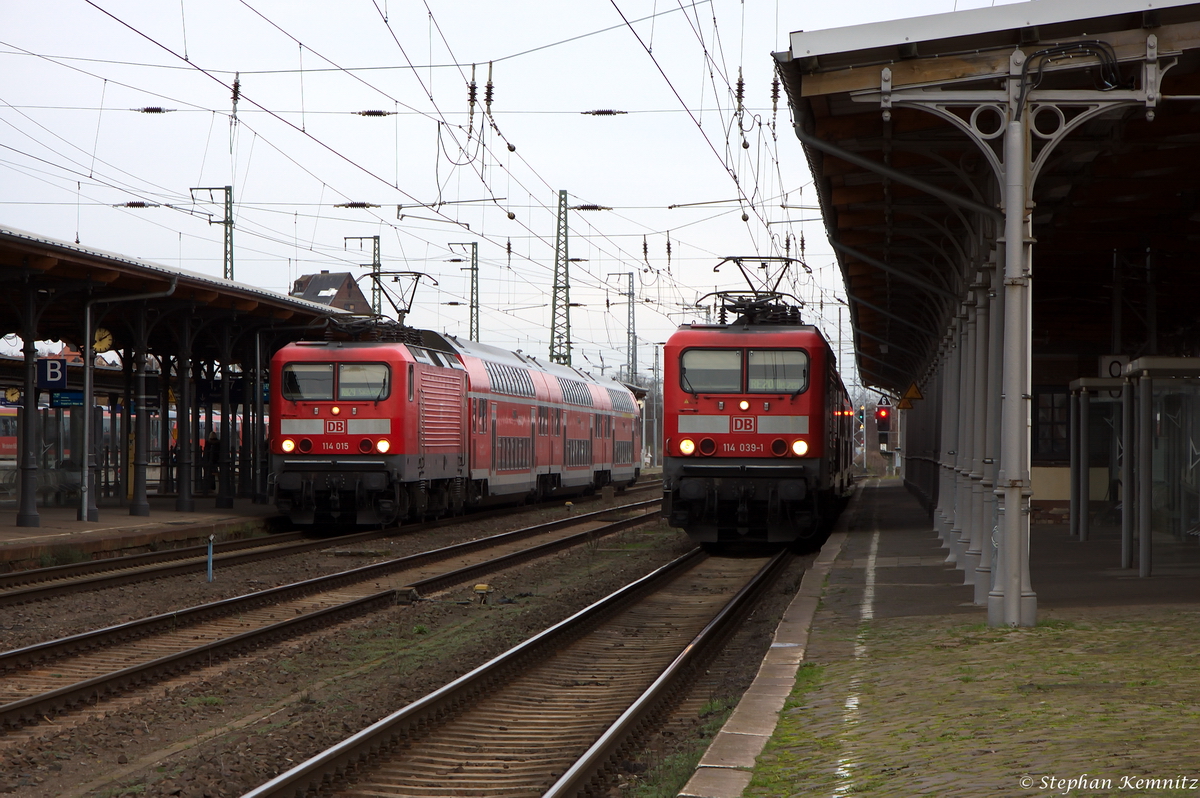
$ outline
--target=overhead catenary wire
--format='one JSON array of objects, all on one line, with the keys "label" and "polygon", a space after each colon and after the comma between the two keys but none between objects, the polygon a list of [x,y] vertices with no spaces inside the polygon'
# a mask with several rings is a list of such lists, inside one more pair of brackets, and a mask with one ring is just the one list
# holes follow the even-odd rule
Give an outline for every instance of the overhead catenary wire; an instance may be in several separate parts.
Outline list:
[{"label": "overhead catenary wire", "polygon": [[[590,246],[597,246],[597,260],[601,260],[605,257],[634,260],[632,251],[637,245],[631,246],[627,235],[610,229],[615,226],[601,219],[592,224],[590,219],[588,225],[580,227],[580,234],[587,237]],[[545,207],[544,194],[535,189],[530,192],[529,184],[524,182],[527,173],[522,170],[527,169],[546,183],[550,183],[524,156],[518,155],[511,158],[512,163],[498,165],[504,170],[501,174],[511,180],[518,177],[522,182],[522,186],[506,193],[510,197],[516,197],[519,203],[521,188],[528,191],[531,201],[530,208],[536,213]],[[532,248],[525,251],[518,251],[518,257],[528,261],[531,269],[521,268],[522,275],[537,275],[547,268],[540,256],[539,241],[544,242],[548,236],[527,214],[522,216],[521,233],[526,234],[524,240],[532,242]],[[242,152],[238,159],[240,174],[237,179],[242,183],[248,178],[244,156],[249,152],[252,161],[257,163],[259,158],[257,146],[257,142],[260,138],[267,147],[280,154],[294,155],[296,151],[294,147],[284,146],[284,141],[268,133],[264,136],[261,127],[258,134],[252,137],[252,141],[243,143]],[[248,203],[244,200],[249,196],[239,191],[239,200],[238,207],[239,221],[251,226],[266,225],[256,230],[265,236],[264,240],[269,240],[272,234],[267,228],[278,228],[279,223],[263,216],[263,212],[269,212],[262,203]],[[355,199],[362,199],[364,194],[360,191],[349,192],[347,188],[348,184],[344,179],[331,179],[327,169],[323,169],[311,159],[296,158],[297,166],[303,164],[312,178],[321,184],[323,192],[327,186],[331,192],[343,194],[352,193]],[[650,235],[660,235],[660,240],[653,242],[656,255],[650,259],[650,264],[655,268],[648,272],[637,270],[641,276],[640,281],[645,284],[670,284],[670,274],[661,271],[667,240],[664,230],[659,229]],[[681,259],[679,250],[675,250],[677,236],[683,235],[686,239],[678,244],[687,248],[688,254],[700,258],[705,248],[692,246],[686,241],[688,228],[704,222],[674,222],[663,226],[672,229],[670,239],[672,246],[671,263],[666,265],[673,267],[686,261]],[[393,222],[389,223],[378,218],[371,218],[366,222],[380,226],[386,226],[393,230],[399,240],[410,241],[410,235],[420,238],[427,238],[429,244],[439,249],[443,246],[437,239],[441,236],[436,233],[428,233],[423,236],[421,231],[422,227],[427,231],[435,225],[422,225],[418,223],[415,228],[410,228],[407,224],[402,228]],[[456,210],[443,208],[441,213],[427,215],[444,217],[456,224],[460,220],[470,220],[473,233],[479,229],[473,218],[496,218],[477,214],[464,214]],[[326,220],[339,218],[337,214],[330,215],[323,210],[314,215],[308,216],[302,213],[288,220],[288,233],[279,237],[291,244],[296,240],[293,229],[297,220],[302,221],[307,218],[319,218],[324,214]],[[244,124],[251,114],[279,113],[277,109],[272,108],[273,103],[264,103],[265,109],[256,109],[246,102],[238,116],[238,124]],[[514,235],[502,234],[497,237],[489,224],[487,231],[493,235],[482,240],[489,240],[504,251],[510,239],[514,245],[523,235]],[[488,172],[486,181],[480,181],[490,186],[496,183],[490,172],[497,165],[490,163],[492,156],[488,156],[489,162],[487,166]],[[320,237],[313,239],[313,252],[315,258],[321,258]],[[306,98],[302,110],[307,114],[316,113],[310,98]],[[449,194],[443,195],[442,199],[452,199],[455,190],[452,181]],[[629,215],[624,214],[613,214],[623,222],[630,221]],[[398,178],[383,181],[384,185],[393,186],[399,182]],[[751,186],[749,172],[743,178],[746,182],[747,191]],[[471,170],[462,173],[465,185],[472,181],[465,179]],[[761,197],[750,194],[755,203],[761,201]],[[103,199],[96,197],[96,203],[106,204]],[[370,164],[359,161],[359,164],[371,169]],[[446,144],[449,148],[454,146],[447,138]],[[306,132],[312,133],[316,128],[306,128]],[[443,108],[439,110],[450,118],[447,111]],[[333,202],[320,202],[321,207]],[[635,206],[629,206],[627,210],[637,210]],[[175,204],[176,199],[169,199],[168,202]],[[341,192],[336,189],[339,185],[343,186]],[[201,179],[200,183],[214,181]],[[305,65],[310,67],[304,71],[311,72],[311,65]],[[308,43],[304,42],[304,49],[308,49]],[[687,111],[671,111],[675,113],[684,113]],[[435,98],[442,100],[435,91]],[[618,210],[627,207],[617,205]],[[525,249],[530,245],[524,245],[520,249]],[[611,207],[614,203],[604,203]],[[343,153],[350,156],[353,161],[353,156],[348,153]],[[317,233],[315,224],[313,234]],[[667,302],[671,301],[670,297],[666,297]],[[251,132],[251,128],[247,127],[247,132]],[[539,282],[535,276],[534,283]],[[211,121],[215,121],[214,114]],[[581,275],[585,271],[581,268]],[[336,149],[336,144],[331,145]]]}]

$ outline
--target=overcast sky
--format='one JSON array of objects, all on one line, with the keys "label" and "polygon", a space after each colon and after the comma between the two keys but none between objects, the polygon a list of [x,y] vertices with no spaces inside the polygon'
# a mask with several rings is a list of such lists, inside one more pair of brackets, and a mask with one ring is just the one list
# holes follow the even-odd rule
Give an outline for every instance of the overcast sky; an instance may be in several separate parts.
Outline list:
[{"label": "overcast sky", "polygon": [[[779,0],[594,0],[458,2],[443,0],[203,0],[4,0],[0,8],[0,226],[213,275],[222,275],[223,192],[192,189],[233,186],[236,280],[286,293],[297,276],[326,269],[366,275],[371,245],[346,238],[379,236],[385,270],[424,272],[409,324],[466,336],[469,286],[461,242],[479,242],[482,340],[542,356],[548,351],[558,191],[567,190],[569,203],[605,209],[568,211],[570,275],[575,365],[600,370],[625,362],[628,272],[635,275],[640,372],[650,371],[653,348],[681,322],[701,318],[696,299],[718,288],[745,288],[735,268],[712,269],[723,255],[804,254],[813,275],[798,270],[782,285],[808,304],[806,315],[836,341],[840,285],[784,99],[772,106],[773,51],[787,49],[787,33],[992,5],[962,0],[783,2]],[[477,102],[471,115],[467,87],[474,74]],[[745,87],[740,111],[736,98],[739,74]],[[484,103],[491,74],[491,115]],[[241,91],[234,112],[234,75]]]}]

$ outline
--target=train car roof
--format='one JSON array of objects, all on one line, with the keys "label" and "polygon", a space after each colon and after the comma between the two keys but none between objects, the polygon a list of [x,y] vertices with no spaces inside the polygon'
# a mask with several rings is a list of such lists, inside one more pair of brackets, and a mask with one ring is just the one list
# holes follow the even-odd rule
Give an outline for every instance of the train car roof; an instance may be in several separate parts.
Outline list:
[{"label": "train car roof", "polygon": [[602,387],[619,387],[634,393],[633,388],[617,380],[607,377],[598,377],[573,367],[541,361],[535,357],[478,342],[461,339],[453,335],[443,335],[430,331],[423,331],[423,341],[428,348],[435,349],[444,347],[446,351],[456,352],[488,361],[539,371],[552,376],[592,383]]}]

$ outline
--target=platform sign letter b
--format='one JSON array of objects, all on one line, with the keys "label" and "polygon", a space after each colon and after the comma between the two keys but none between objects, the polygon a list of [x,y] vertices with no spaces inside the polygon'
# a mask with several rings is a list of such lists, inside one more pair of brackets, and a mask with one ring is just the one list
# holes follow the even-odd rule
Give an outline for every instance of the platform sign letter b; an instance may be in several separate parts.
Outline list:
[{"label": "platform sign letter b", "polygon": [[67,376],[66,359],[46,358],[37,361],[37,385],[38,389],[55,390],[67,390]]}]

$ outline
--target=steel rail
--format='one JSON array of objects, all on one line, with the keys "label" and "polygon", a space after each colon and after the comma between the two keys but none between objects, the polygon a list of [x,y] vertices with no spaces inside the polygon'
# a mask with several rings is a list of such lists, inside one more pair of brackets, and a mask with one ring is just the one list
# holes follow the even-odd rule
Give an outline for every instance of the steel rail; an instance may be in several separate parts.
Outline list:
[{"label": "steel rail", "polygon": [[503,681],[506,673],[538,658],[544,653],[579,635],[584,626],[603,620],[621,607],[674,576],[703,553],[700,548],[696,548],[552,626],[429,694],[353,735],[322,753],[244,794],[241,798],[302,798],[311,791],[320,792],[322,788],[352,772],[382,751],[391,749],[405,737],[448,715],[457,707],[471,700],[474,695],[485,693]]},{"label": "steel rail", "polygon": [[[151,552],[11,573],[0,575],[0,606],[31,602],[93,589],[100,589],[205,570],[207,562],[207,544],[158,552]],[[316,540],[306,537],[301,533],[286,533],[268,538],[254,538],[215,544],[215,549],[226,552],[213,560],[214,564],[226,567],[363,542],[400,533],[405,535],[458,523],[506,516],[528,511],[527,507],[484,510],[465,519],[461,516]],[[657,483],[649,482],[630,488],[631,492],[653,489]],[[585,497],[584,502],[596,501],[597,497]],[[165,564],[177,560],[188,560],[173,565]]]},{"label": "steel rail", "polygon": [[576,524],[621,509],[638,509],[661,502],[661,498],[571,517],[385,561],[223,600],[135,620],[108,627],[0,653],[0,674],[82,650],[91,649],[153,634],[159,631],[220,617],[342,586],[366,581],[410,568]]},{"label": "steel rail", "polygon": [[[10,573],[0,576],[0,606],[30,602],[100,587],[115,586],[202,570],[206,567],[207,548],[206,544],[164,551],[143,553]],[[297,533],[287,533],[288,540],[257,538],[214,544],[214,552],[223,551],[222,555],[214,556],[214,564],[231,565],[299,553],[316,548],[329,548],[329,542],[315,542]]]},{"label": "steel rail", "polygon": [[266,645],[352,617],[357,614],[391,606],[395,603],[396,591],[388,590],[342,604],[165,656],[21,700],[0,706],[0,728],[35,721],[63,709],[87,702],[98,702],[102,697],[156,681],[161,678],[227,658],[247,650]]},{"label": "steel rail", "polygon": [[[433,589],[459,583],[479,573],[501,569],[651,520],[658,513],[646,513],[474,565],[422,580],[399,590],[388,590],[143,663],[79,683],[0,706],[0,727],[28,722],[65,707],[120,690],[250,648],[307,631],[315,625],[326,625],[361,612],[391,605],[415,591]],[[615,510],[642,507],[660,502],[656,499],[551,522],[402,558],[218,602],[156,616],[0,654],[0,673],[83,650],[101,647],[217,617],[222,617],[325,589],[365,581],[400,570],[587,521]]]},{"label": "steel rail", "polygon": [[647,726],[653,725],[653,718],[674,702],[686,681],[732,630],[760,594],[788,564],[792,555],[785,549],[772,558],[718,613],[695,637],[651,685],[544,794],[541,798],[571,798],[582,795],[607,793],[601,786],[616,770],[624,753],[635,744]]}]

